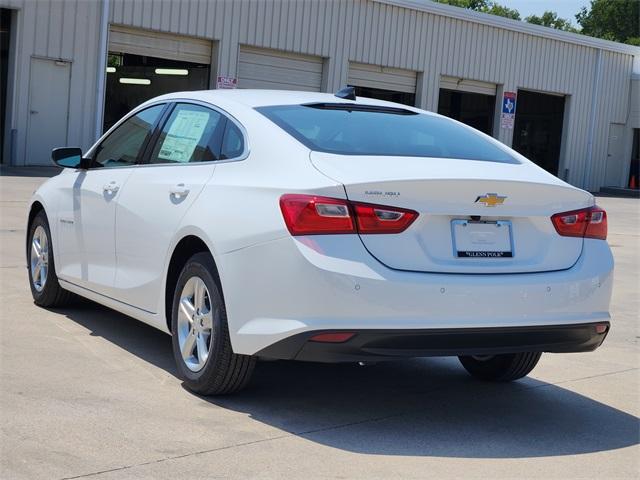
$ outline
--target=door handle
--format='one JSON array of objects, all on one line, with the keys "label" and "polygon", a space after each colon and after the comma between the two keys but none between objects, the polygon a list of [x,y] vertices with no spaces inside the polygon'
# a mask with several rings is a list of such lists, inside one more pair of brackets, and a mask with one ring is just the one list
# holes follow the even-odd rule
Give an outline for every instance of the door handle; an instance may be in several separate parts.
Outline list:
[{"label": "door handle", "polygon": [[116,193],[119,189],[119,187],[114,180],[111,182],[103,186],[103,191],[107,193],[112,194]]},{"label": "door handle", "polygon": [[170,189],[170,195],[174,196],[177,199],[187,196],[190,190],[189,189],[185,187],[184,183],[181,183],[176,185]]}]

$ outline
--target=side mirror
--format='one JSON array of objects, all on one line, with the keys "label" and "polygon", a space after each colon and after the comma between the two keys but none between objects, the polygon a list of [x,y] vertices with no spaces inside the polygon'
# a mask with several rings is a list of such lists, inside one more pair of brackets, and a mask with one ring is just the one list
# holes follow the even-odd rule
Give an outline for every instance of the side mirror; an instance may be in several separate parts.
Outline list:
[{"label": "side mirror", "polygon": [[82,156],[82,149],[75,147],[64,147],[60,148],[52,149],[52,161],[57,165],[64,168],[85,168]]}]

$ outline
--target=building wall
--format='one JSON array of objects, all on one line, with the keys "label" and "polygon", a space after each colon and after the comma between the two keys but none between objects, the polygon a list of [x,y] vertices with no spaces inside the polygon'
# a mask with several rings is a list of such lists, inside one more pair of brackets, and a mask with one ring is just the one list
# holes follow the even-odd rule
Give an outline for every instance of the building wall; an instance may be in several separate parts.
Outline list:
[{"label": "building wall", "polygon": [[[79,0],[59,0],[45,1],[23,0],[0,0],[0,7],[18,10],[17,21],[12,27],[17,29],[15,51],[15,74],[13,80],[14,98],[8,102],[11,118],[10,128],[16,131],[13,149],[13,163],[19,165],[27,163],[25,157],[29,116],[29,96],[30,66],[32,57],[41,57],[71,61],[71,72],[69,116],[69,125],[66,144],[88,148],[95,139],[95,115],[97,99],[97,85],[99,46],[99,30],[101,7],[99,2]],[[45,89],[48,85],[44,84],[39,87]]]},{"label": "building wall", "polygon": [[631,87],[629,123],[630,128],[640,129],[640,75],[635,74],[632,80]]},{"label": "building wall", "polygon": [[[204,0],[183,1],[109,0],[109,23],[217,40],[218,46],[212,65],[219,75],[237,76],[239,45],[245,44],[325,57],[323,90],[334,91],[347,83],[349,61],[355,61],[418,71],[418,106],[437,111],[440,75],[498,83],[498,99],[503,91],[515,91],[520,88],[568,95],[560,173],[568,172],[567,180],[576,185],[596,190],[604,180],[609,123],[627,123],[630,101],[630,85],[633,55],[594,47],[591,39],[583,45],[557,39],[554,35],[534,35],[436,13],[425,12],[371,0],[286,2],[269,0],[208,1]],[[28,78],[29,55],[58,56],[72,60],[72,102],[68,143],[86,146],[93,140],[96,98],[98,43],[101,6],[98,1],[64,0],[38,2],[31,0],[0,0],[0,5],[20,8],[20,43],[18,78]],[[17,161],[23,164],[25,122],[28,88],[24,83],[16,94]],[[496,137],[511,146],[512,130],[496,129]]]}]

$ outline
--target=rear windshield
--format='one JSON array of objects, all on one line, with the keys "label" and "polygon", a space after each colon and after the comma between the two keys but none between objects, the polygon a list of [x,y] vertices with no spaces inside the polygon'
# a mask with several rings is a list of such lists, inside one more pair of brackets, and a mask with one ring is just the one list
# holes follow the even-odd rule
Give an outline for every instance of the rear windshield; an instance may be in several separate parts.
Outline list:
[{"label": "rear windshield", "polygon": [[448,119],[402,109],[345,104],[311,104],[258,107],[257,110],[305,145],[311,150],[344,155],[374,155],[447,158],[476,160],[516,164],[521,162],[473,131]]}]

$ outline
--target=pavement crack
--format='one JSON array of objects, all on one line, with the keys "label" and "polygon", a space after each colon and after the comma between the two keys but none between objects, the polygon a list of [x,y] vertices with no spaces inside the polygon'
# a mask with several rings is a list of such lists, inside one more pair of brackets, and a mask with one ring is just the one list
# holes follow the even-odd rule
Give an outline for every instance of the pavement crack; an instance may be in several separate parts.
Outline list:
[{"label": "pavement crack", "polygon": [[530,388],[537,388],[564,384],[572,382],[579,381],[601,377],[623,373],[631,371],[640,370],[636,367],[631,367],[626,369],[610,372],[606,372],[601,374],[597,374],[590,376],[582,377],[574,379],[564,380],[559,382],[553,383],[545,383],[544,385],[540,385],[529,387]]},{"label": "pavement crack", "polygon": [[[370,418],[312,429],[296,432],[294,431],[271,437],[252,441],[240,442],[234,444],[177,455],[139,463],[92,472],[75,476],[64,477],[59,480],[72,480],[91,477],[103,474],[127,470],[134,468],[152,465],[174,460],[232,449],[238,447],[242,447],[293,437],[303,437],[312,434],[334,430],[401,417],[413,414],[422,411],[415,408],[394,414],[383,416]],[[638,368],[628,368],[626,369],[594,375],[565,380],[553,383],[547,382],[538,385],[524,386],[520,390],[530,390],[555,386],[568,383],[638,370]],[[449,388],[436,389],[420,393],[419,395],[423,395],[446,392]],[[481,392],[485,395],[490,392]]]},{"label": "pavement crack", "polygon": [[167,461],[185,458],[228,449],[256,444],[284,438],[296,435],[292,433],[288,433],[277,436],[264,439],[238,443],[194,452],[187,453],[180,455],[166,457],[150,461],[117,467],[89,473],[75,476],[61,478],[60,480],[71,480],[83,478],[114,472],[126,470],[137,467],[146,466],[161,463]]},{"label": "pavement crack", "polygon": [[150,461],[117,467],[75,476],[61,478],[60,480],[71,480],[89,477],[109,473],[126,470],[133,468],[157,464],[167,461],[176,460],[204,454],[216,452],[234,448],[246,446],[292,437],[303,436],[320,432],[343,428],[403,416],[414,412],[404,412],[396,414],[379,417],[365,419],[357,421],[334,425],[297,432],[288,432],[284,434],[276,436],[258,440],[237,443],[229,445],[187,453],[180,455],[166,457]]}]

